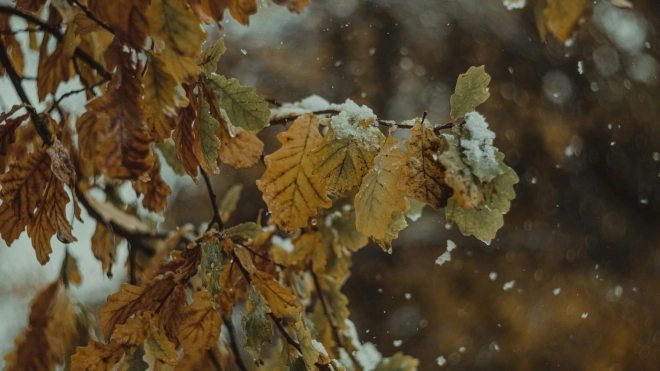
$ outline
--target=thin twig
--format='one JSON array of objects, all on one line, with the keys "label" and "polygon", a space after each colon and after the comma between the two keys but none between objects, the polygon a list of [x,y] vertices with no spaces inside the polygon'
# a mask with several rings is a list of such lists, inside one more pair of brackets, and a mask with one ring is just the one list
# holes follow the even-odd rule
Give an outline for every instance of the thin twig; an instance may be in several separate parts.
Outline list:
[{"label": "thin twig", "polygon": [[[51,25],[34,16],[13,7],[1,5],[0,8],[0,13],[13,15],[24,19],[30,23],[36,24],[44,30],[51,34],[60,42],[64,41],[64,36],[57,27]],[[110,72],[106,71],[104,67],[91,56],[84,51],[78,46],[74,51],[74,56],[80,59],[91,67],[107,80],[112,80],[112,75]]]},{"label": "thin twig", "polygon": [[240,354],[238,347],[236,335],[232,320],[232,318],[227,316],[223,316],[223,321],[228,330],[230,341],[230,346],[235,356],[237,367],[242,371],[247,371],[247,368],[244,363]]},{"label": "thin twig", "polygon": [[56,107],[58,107],[62,100],[72,95],[87,91],[103,84],[107,81],[103,80],[95,84],[88,87],[83,87],[83,88],[67,92],[61,96],[54,102],[52,107],[47,111],[48,115]]},{"label": "thin twig", "polygon": [[213,217],[207,228],[207,232],[212,228],[214,224],[218,224],[217,225],[220,231],[224,231],[224,226],[219,209],[217,205],[217,198],[209,178],[208,174],[200,167],[200,171],[205,181],[206,186],[208,191],[212,206],[213,210]]},{"label": "thin twig", "polygon": [[[383,120],[378,120],[378,123],[382,126],[390,127],[395,126],[398,128],[407,129],[412,129],[414,125],[408,124],[397,124],[389,121]],[[436,126],[433,128],[433,132],[438,136],[441,132],[443,130],[452,128],[455,125],[452,123],[447,123],[447,124]],[[422,120],[422,124],[424,122],[423,121],[426,116],[424,116]]]},{"label": "thin twig", "polygon": [[87,7],[83,5],[77,0],[73,0],[73,3],[79,7],[88,18],[89,18],[103,28],[113,34],[115,33],[114,30],[107,25],[95,16]]},{"label": "thin twig", "polygon": [[22,80],[16,71],[7,52],[4,42],[0,39],[0,63],[4,66],[6,71],[10,78],[19,97],[24,104],[29,113],[37,132],[40,136],[44,143],[48,145],[52,144],[52,134],[44,121],[31,104],[22,86]]},{"label": "thin twig", "polygon": [[421,124],[424,124],[424,122],[428,114],[428,112],[426,111],[424,111],[423,114],[421,121]]},{"label": "thin twig", "polygon": [[41,27],[33,28],[28,28],[30,27],[22,29],[14,30],[2,30],[0,31],[0,35],[15,35],[20,33],[31,32],[38,32],[43,31]]},{"label": "thin twig", "polygon": [[279,267],[283,269],[284,269],[288,268],[285,265],[274,262],[273,260],[262,254],[255,251],[250,247],[246,245],[238,244],[243,247],[247,250],[254,255],[259,257],[264,260],[274,264],[274,265]]},{"label": "thin twig", "polygon": [[270,104],[271,104],[277,107],[281,107],[283,105],[277,101],[278,100],[266,98],[265,100]]}]

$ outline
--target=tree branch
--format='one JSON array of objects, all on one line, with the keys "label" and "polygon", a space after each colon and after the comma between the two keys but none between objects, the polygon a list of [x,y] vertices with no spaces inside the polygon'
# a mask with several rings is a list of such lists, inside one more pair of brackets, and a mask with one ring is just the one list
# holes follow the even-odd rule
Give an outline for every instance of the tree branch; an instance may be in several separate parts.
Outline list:
[{"label": "tree branch", "polygon": [[43,142],[48,145],[52,144],[52,134],[44,121],[31,104],[22,86],[22,80],[16,71],[7,52],[6,46],[2,40],[0,40],[0,63],[4,66],[6,71],[10,78],[18,96],[25,105],[25,107],[29,113],[32,121],[36,128],[37,133],[39,134]]},{"label": "tree branch", "polygon": [[208,191],[212,206],[213,210],[213,217],[207,228],[207,232],[212,228],[215,223],[221,232],[225,230],[221,215],[217,205],[217,198],[209,178],[208,174],[200,167],[200,171],[205,181],[206,186]]},{"label": "tree branch", "polygon": [[224,316],[223,321],[228,330],[230,341],[230,346],[232,351],[235,355],[236,364],[240,371],[247,371],[247,368],[244,363],[240,354],[240,350],[238,348],[236,335],[232,320],[230,316]]},{"label": "tree branch", "polygon": [[114,30],[107,25],[95,16],[87,7],[83,5],[77,0],[73,0],[73,3],[79,7],[83,12],[86,16],[96,23],[101,27],[113,34],[115,34]]},{"label": "tree branch", "polygon": [[66,93],[61,96],[54,102],[52,107],[47,111],[48,114],[54,109],[60,105],[61,101],[70,96],[73,95],[92,89],[105,83],[107,80],[103,79],[103,80],[96,83],[90,86],[86,86],[80,89],[70,91]]},{"label": "tree branch", "polygon": [[[20,17],[31,23],[38,25],[45,31],[46,31],[53,35],[60,43],[65,38],[58,28],[53,26],[30,14],[9,6],[2,5],[0,8],[0,13],[9,14]],[[91,56],[78,47],[74,51],[74,56],[80,59],[94,69],[107,80],[112,80],[112,75],[110,72],[106,71],[104,67]]]}]

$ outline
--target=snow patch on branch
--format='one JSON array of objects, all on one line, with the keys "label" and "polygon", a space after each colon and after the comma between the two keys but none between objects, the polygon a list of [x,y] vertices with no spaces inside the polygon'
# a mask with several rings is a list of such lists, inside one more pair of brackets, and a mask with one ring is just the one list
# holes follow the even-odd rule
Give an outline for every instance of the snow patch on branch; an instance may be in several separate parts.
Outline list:
[{"label": "snow patch on branch", "polygon": [[331,118],[330,125],[337,139],[353,139],[361,142],[368,148],[378,148],[380,141],[380,131],[371,124],[377,121],[377,117],[370,108],[365,105],[360,106],[350,99],[347,99],[345,103],[337,105],[332,105],[331,108],[341,112]]}]

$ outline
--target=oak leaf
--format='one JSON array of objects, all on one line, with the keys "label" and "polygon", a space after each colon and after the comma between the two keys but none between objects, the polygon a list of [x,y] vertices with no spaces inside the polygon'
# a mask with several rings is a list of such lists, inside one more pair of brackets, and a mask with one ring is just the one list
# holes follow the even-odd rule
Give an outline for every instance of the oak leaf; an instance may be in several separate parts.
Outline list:
[{"label": "oak leaf", "polygon": [[216,94],[219,102],[219,107],[225,110],[230,123],[234,126],[241,128],[249,132],[255,132],[269,126],[270,111],[267,102],[256,94],[256,89],[249,87],[241,86],[236,79],[227,79],[223,76],[212,74],[205,81]]},{"label": "oak leaf", "polygon": [[216,344],[220,333],[220,329],[222,325],[222,318],[212,306],[210,300],[211,300],[209,291],[204,290],[193,293],[193,303],[185,307],[183,314],[184,319],[180,326],[177,338],[186,353],[194,353],[203,351]]},{"label": "oak leaf", "polygon": [[71,371],[115,371],[115,365],[120,361],[124,354],[121,344],[114,342],[108,344],[104,344],[90,339],[88,345],[84,347],[78,347],[75,354],[71,358]]},{"label": "oak leaf", "polygon": [[257,224],[253,222],[247,222],[229,228],[224,231],[226,236],[238,236],[247,239],[256,239],[259,234],[263,232],[263,228]]},{"label": "oak leaf", "polygon": [[252,282],[259,291],[266,301],[272,312],[277,318],[283,318],[285,311],[289,308],[299,308],[295,298],[291,293],[290,289],[281,285],[273,276],[268,273],[260,271],[256,271],[252,276]]},{"label": "oak leaf", "polygon": [[257,164],[262,156],[262,151],[264,144],[255,134],[244,131],[239,132],[235,136],[231,136],[227,128],[226,123],[221,122],[219,128],[216,132],[221,142],[218,152],[218,160],[230,166],[235,169],[248,168]]},{"label": "oak leaf", "polygon": [[190,104],[186,107],[180,110],[177,120],[177,125],[172,137],[175,143],[177,157],[187,172],[195,182],[198,174],[198,168],[200,164],[193,150],[194,144],[196,140],[193,129],[193,124],[196,118],[199,109],[197,100],[192,93],[193,87],[189,85],[187,88]]},{"label": "oak leaf", "polygon": [[257,183],[258,188],[263,192],[263,197],[271,212],[273,220],[283,230],[290,233],[301,227],[305,226],[309,217],[316,215],[318,207],[328,208],[332,205],[319,178],[314,175],[314,164],[309,156],[311,150],[320,144],[322,139],[318,129],[318,120],[315,115],[307,114],[298,118],[286,132],[277,134],[277,138],[283,146],[275,152],[265,157],[266,170]]},{"label": "oak leaf", "polygon": [[15,161],[10,164],[9,171],[0,177],[0,183],[3,187],[0,191],[0,199],[11,208],[15,215],[19,219],[32,219],[46,187],[49,177],[51,173],[50,169],[51,161],[45,149],[39,149],[27,157],[25,161]]},{"label": "oak leaf", "polygon": [[25,229],[30,220],[28,217],[20,218],[16,216],[11,208],[9,203],[3,202],[0,206],[0,234],[9,247],[21,234]]},{"label": "oak leaf", "polygon": [[217,166],[216,162],[218,155],[218,150],[220,146],[220,141],[216,135],[216,131],[220,124],[210,113],[210,106],[206,99],[205,100],[202,92],[199,95],[200,106],[197,118],[194,123],[193,131],[196,139],[193,144],[193,152],[204,171],[208,174],[212,174],[216,172]]},{"label": "oak leaf", "polygon": [[177,82],[168,71],[160,56],[151,51],[146,51],[147,57],[147,69],[143,79],[146,107],[144,111],[150,113],[146,118],[155,141],[161,142],[165,139],[170,137],[172,127],[170,118],[175,115],[177,107],[184,106],[188,103],[188,100]]},{"label": "oak leaf", "polygon": [[[389,231],[389,226],[393,213],[406,211],[409,206],[403,192],[399,187],[401,169],[399,164],[403,162],[404,155],[398,148],[398,142],[390,134],[383,145],[381,151],[376,158],[374,167],[365,175],[360,188],[355,197],[356,225],[357,231],[376,240],[385,239]],[[408,156],[412,156],[409,149]]]},{"label": "oak leaf", "polygon": [[108,26],[113,29],[117,37],[131,47],[139,50],[143,48],[146,38],[149,33],[149,22],[150,18],[147,13],[149,6],[149,0],[118,0],[114,1],[100,0],[88,0],[88,6],[89,10]]},{"label": "oak leaf", "polygon": [[464,161],[458,147],[455,136],[443,135],[446,144],[440,151],[438,155],[438,161],[445,167],[444,174],[444,181],[453,191],[453,198],[458,202],[460,206],[466,209],[477,208],[483,201],[483,193],[469,166]]},{"label": "oak leaf", "polygon": [[39,58],[37,81],[37,94],[40,101],[43,101],[48,94],[55,94],[60,83],[68,81],[74,74],[72,62],[74,52],[80,41],[76,36],[74,32],[75,26],[71,25],[65,32],[63,41],[57,43],[56,47],[52,54],[48,55],[48,42],[42,42]]},{"label": "oak leaf", "polygon": [[322,143],[316,148],[312,152],[309,156],[316,167],[313,173],[321,178],[329,193],[334,194],[339,194],[360,185],[361,181],[364,176],[373,165],[378,149],[371,147],[366,147],[356,140],[348,138],[340,139],[336,138],[334,131],[330,129],[323,138]]},{"label": "oak leaf", "polygon": [[178,356],[175,345],[168,339],[166,335],[161,332],[163,331],[157,331],[151,333],[149,337],[146,339],[146,343],[150,351],[151,355],[155,357],[159,361],[169,365],[176,365]]},{"label": "oak leaf", "polygon": [[160,161],[156,157],[153,167],[148,173],[149,179],[147,182],[140,179],[132,182],[134,190],[139,194],[143,194],[142,205],[147,209],[154,212],[160,212],[164,210],[167,204],[167,197],[171,194],[171,190],[168,184],[163,179],[161,175]]},{"label": "oak leaf", "polygon": [[456,85],[454,94],[450,98],[451,109],[450,114],[452,121],[456,123],[468,113],[474,111],[477,106],[483,103],[489,98],[488,85],[490,82],[491,78],[485,71],[485,66],[475,67],[474,66],[469,68],[467,72],[459,75]]},{"label": "oak leaf", "polygon": [[210,0],[201,0],[201,8],[202,12],[212,18],[216,22],[222,20],[224,11],[228,9],[232,17],[237,20],[241,25],[249,25],[249,16],[257,13],[257,4],[256,0],[222,0],[218,1]]},{"label": "oak leaf", "polygon": [[542,0],[537,2],[535,11],[537,27],[540,35],[541,41],[546,41],[548,32],[555,36],[557,40],[563,43],[570,39],[575,31],[579,30],[580,24],[580,19],[587,15],[591,11],[590,6],[587,0]]},{"label": "oak leaf", "polygon": [[149,369],[149,364],[143,360],[145,353],[144,347],[141,343],[140,345],[133,349],[128,353],[124,359],[121,371],[145,371]]},{"label": "oak leaf", "polygon": [[197,57],[196,62],[199,66],[201,70],[205,75],[209,76],[217,70],[217,64],[220,58],[226,51],[226,49],[223,38],[219,38],[215,43],[207,48]]},{"label": "oak leaf", "polygon": [[448,198],[452,196],[452,190],[445,182],[445,168],[438,160],[438,153],[446,144],[444,138],[436,136],[431,128],[423,124],[417,119],[411,130],[412,137],[403,143],[407,150],[405,161],[403,161],[402,179],[400,184],[408,196],[417,200],[428,204],[436,210],[445,206]]},{"label": "oak leaf", "polygon": [[266,316],[269,307],[263,302],[260,294],[254,285],[250,285],[249,292],[249,303],[253,311],[240,319],[243,330],[244,342],[244,348],[257,363],[259,362],[261,348],[264,343],[271,343],[273,334],[271,322]]},{"label": "oak leaf", "polygon": [[148,12],[152,36],[163,41],[165,46],[161,56],[170,73],[180,83],[192,83],[196,81],[199,68],[194,59],[201,53],[201,46],[206,37],[197,18],[181,0],[152,0]]}]

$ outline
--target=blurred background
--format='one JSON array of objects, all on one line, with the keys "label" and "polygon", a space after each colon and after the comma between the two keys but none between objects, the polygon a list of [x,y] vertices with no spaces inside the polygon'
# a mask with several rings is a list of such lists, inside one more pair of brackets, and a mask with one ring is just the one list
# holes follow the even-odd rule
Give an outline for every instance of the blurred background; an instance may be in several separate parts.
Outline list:
[{"label": "blurred background", "polygon": [[[484,65],[491,76],[490,99],[478,108],[497,135],[496,144],[520,177],[511,211],[505,216],[505,225],[491,245],[461,235],[457,228],[446,226],[443,212],[425,208],[423,216],[401,233],[390,255],[372,244],[353,256],[353,274],[344,288],[361,340],[373,342],[385,356],[400,350],[421,360],[420,370],[657,370],[660,363],[660,112],[660,1],[632,0],[633,9],[616,8],[609,0],[594,1],[590,16],[573,39],[562,43],[551,37],[541,42],[535,20],[533,0],[521,8],[508,9],[500,0],[313,0],[302,15],[291,15],[286,8],[264,4],[245,28],[226,15],[222,30],[208,30],[212,40],[224,36],[228,52],[220,59],[219,72],[256,88],[261,97],[292,103],[315,93],[336,104],[349,98],[372,108],[379,118],[399,121],[417,117],[427,110],[430,122],[448,123],[449,101],[458,75],[472,66]],[[30,297],[49,279],[57,276],[64,249],[56,249],[48,270],[39,270],[26,236],[10,249],[0,249],[0,272],[22,278],[0,284],[0,295],[21,291],[18,308],[0,320],[0,327],[9,339],[1,341],[2,353],[11,348],[11,338],[26,325]],[[167,177],[173,189],[161,228],[168,230],[187,223],[206,223],[213,215],[203,183],[196,187],[188,177]],[[212,180],[220,196],[233,184],[244,183],[241,202],[229,224],[252,220],[265,205],[253,181],[265,170],[262,165],[238,171],[225,167]],[[119,267],[126,254],[121,248],[114,281],[104,278],[97,263],[81,264],[82,275],[89,284],[73,294],[101,303],[126,277]],[[266,154],[278,149],[274,136],[284,128],[277,126],[262,131]],[[448,239],[457,244],[450,261],[439,267],[434,262],[446,249]],[[76,234],[81,241],[89,241],[94,225],[86,225],[88,232]],[[88,248],[71,247],[72,254],[91,254]],[[9,313],[9,304],[0,303],[3,313]]]},{"label": "blurred background", "polygon": [[[344,288],[351,301],[352,318],[363,341],[372,341],[385,356],[400,350],[421,360],[421,370],[443,369],[437,365],[438,356],[445,358],[444,370],[656,370],[660,362],[660,141],[660,52],[660,1],[633,0],[633,9],[616,8],[609,0],[595,1],[591,15],[573,39],[563,44],[552,37],[542,43],[536,26],[533,2],[510,10],[499,0],[332,1],[314,0],[302,15],[291,15],[282,7],[263,7],[246,28],[229,19],[222,23],[226,29],[211,37],[224,36],[228,51],[220,60],[219,72],[255,87],[261,96],[289,103],[316,94],[338,104],[349,98],[372,108],[379,118],[401,121],[428,113],[431,123],[448,123],[449,101],[458,75],[472,66],[484,65],[491,76],[490,99],[478,108],[497,135],[496,144],[521,178],[513,205],[497,238],[488,246],[473,238],[464,238],[456,228],[445,228],[444,212],[425,208],[423,218],[410,224],[395,242],[391,256],[372,244],[353,256],[353,274]],[[263,172],[262,167],[237,172],[225,167],[214,180],[220,193],[234,183],[245,182],[241,204],[231,221],[254,220],[256,211],[265,206],[252,180]],[[203,187],[172,195],[166,219],[175,224],[206,221],[212,216]],[[278,148],[273,135],[283,129],[275,126],[262,132],[267,154]],[[445,251],[448,238],[457,244],[450,262],[438,267],[433,261]]]}]

